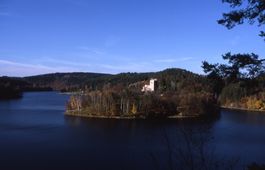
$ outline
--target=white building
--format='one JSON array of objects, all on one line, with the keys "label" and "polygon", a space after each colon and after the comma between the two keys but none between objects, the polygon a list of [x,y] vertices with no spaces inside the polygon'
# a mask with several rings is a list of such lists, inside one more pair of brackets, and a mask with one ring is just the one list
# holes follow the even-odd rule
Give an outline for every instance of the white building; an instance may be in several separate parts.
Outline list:
[{"label": "white building", "polygon": [[149,85],[144,85],[141,91],[144,92],[152,92],[156,90],[157,84],[157,79],[150,79]]}]

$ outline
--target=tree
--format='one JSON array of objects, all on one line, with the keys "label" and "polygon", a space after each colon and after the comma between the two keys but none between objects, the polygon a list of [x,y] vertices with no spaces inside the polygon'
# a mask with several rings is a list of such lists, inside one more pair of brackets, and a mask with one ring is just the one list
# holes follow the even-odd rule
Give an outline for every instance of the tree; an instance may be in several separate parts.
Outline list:
[{"label": "tree", "polygon": [[[228,60],[228,63],[232,65],[230,68],[228,67],[227,69],[230,69],[231,74],[235,74],[231,76],[237,76],[247,78],[254,78],[261,74],[263,71],[263,63],[264,59],[259,60],[259,56],[253,53],[249,54],[236,54],[232,55],[231,53],[226,53],[228,54],[223,55],[223,59],[226,60]],[[240,72],[243,71],[245,72]]]},{"label": "tree", "polygon": [[[247,21],[249,24],[253,24],[258,21],[258,26],[261,26],[265,24],[265,0],[222,0],[223,3],[228,3],[233,10],[227,13],[223,13],[223,18],[219,20],[218,21],[219,24],[223,25],[229,29],[231,29],[237,25],[242,24]],[[260,35],[261,37],[265,37],[265,32],[261,30]]]},{"label": "tree", "polygon": [[132,108],[132,112],[131,110],[132,114],[136,114],[137,112],[137,108],[135,104],[133,104]]},{"label": "tree", "polygon": [[236,54],[226,53],[226,54],[222,56],[224,60],[228,60],[228,65],[226,64],[210,64],[206,61],[203,61],[202,66],[204,72],[208,74],[208,77],[213,78],[221,78],[226,79],[230,82],[239,80],[241,78],[248,78],[252,79],[258,76],[262,73],[264,72],[264,68],[263,63],[264,59],[259,59],[259,56],[255,54],[251,53],[252,54]]},{"label": "tree", "polygon": [[208,77],[215,79],[220,77],[221,76],[220,73],[220,69],[218,69],[219,64],[209,64],[207,61],[203,61],[202,64],[203,71],[206,73],[208,73]]}]

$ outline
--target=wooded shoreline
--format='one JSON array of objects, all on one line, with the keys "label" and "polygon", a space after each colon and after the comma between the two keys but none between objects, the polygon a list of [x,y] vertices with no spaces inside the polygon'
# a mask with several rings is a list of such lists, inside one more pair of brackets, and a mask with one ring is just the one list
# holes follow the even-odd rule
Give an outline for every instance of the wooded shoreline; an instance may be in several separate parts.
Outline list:
[{"label": "wooded shoreline", "polygon": [[234,107],[222,106],[219,108],[228,110],[243,111],[254,112],[265,113],[265,110],[257,109],[250,109],[246,108]]},{"label": "wooded shoreline", "polygon": [[[105,119],[121,119],[126,120],[143,119],[157,119],[155,118],[150,118],[142,116],[110,116],[100,115],[86,114],[85,111],[71,111],[67,110],[64,114],[67,116],[83,117],[88,118]],[[195,115],[188,115],[190,116],[184,115],[176,115],[165,117],[162,118],[164,119],[185,119],[198,118],[202,116],[198,114],[193,114]]]}]

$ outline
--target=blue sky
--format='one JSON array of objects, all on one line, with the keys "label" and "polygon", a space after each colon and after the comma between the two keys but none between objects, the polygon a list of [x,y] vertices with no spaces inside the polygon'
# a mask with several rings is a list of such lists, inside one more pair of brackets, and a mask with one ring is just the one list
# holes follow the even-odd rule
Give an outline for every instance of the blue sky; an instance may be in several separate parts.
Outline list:
[{"label": "blue sky", "polygon": [[216,20],[220,18],[223,12],[229,11],[229,7],[217,0],[110,0],[0,0],[0,76],[6,75],[11,76],[24,76],[56,72],[99,72],[108,73],[157,71],[173,67],[183,68],[198,73],[202,73],[201,63],[204,59],[213,62],[221,62],[221,55],[227,52],[238,53],[254,52],[261,56],[265,55],[264,47],[265,43],[258,35],[261,28],[256,26],[242,25],[231,30],[217,24]]}]

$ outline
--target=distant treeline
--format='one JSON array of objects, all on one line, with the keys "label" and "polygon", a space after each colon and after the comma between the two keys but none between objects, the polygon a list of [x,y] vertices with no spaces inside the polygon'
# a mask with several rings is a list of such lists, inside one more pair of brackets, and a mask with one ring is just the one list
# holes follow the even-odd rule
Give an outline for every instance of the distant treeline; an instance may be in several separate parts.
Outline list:
[{"label": "distant treeline", "polygon": [[53,88],[45,87],[41,87],[35,86],[31,83],[22,78],[1,77],[0,78],[0,99],[10,99],[21,98],[24,91],[51,91],[52,89]]},{"label": "distant treeline", "polygon": [[22,97],[22,92],[21,88],[23,85],[24,87],[26,82],[22,81],[18,79],[14,79],[6,77],[0,77],[0,99],[7,99],[18,98]]},{"label": "distant treeline", "polygon": [[88,73],[55,73],[53,74],[49,74],[34,76],[20,78],[18,77],[0,77],[0,99],[7,99],[18,98],[22,97],[22,93],[26,91],[47,91],[58,90],[63,92],[74,91],[79,91],[85,87],[87,83],[92,82],[91,84],[93,85],[94,81],[92,81],[102,76],[106,76],[108,74]]},{"label": "distant treeline", "polygon": [[[46,87],[61,91],[84,91],[84,90],[88,91],[101,90],[107,87],[124,87],[142,85],[144,81],[149,81],[149,79],[155,77],[159,79],[158,84],[159,82],[159,91],[166,91],[171,90],[175,91],[185,86],[185,87],[195,83],[203,77],[193,73],[185,70],[179,69],[167,69],[159,72],[141,73],[122,73],[114,75],[110,74],[92,73],[57,73],[41,75],[28,77],[24,77],[23,80],[24,80],[31,84],[35,87]],[[143,82],[140,85],[139,82]],[[206,87],[200,87],[203,88],[208,88]]]},{"label": "distant treeline", "polygon": [[102,84],[101,82],[104,82],[107,78],[107,77],[111,76],[110,74],[92,73],[54,73],[50,74],[39,75],[35,76],[25,77],[23,79],[32,84],[33,86],[38,87],[51,88],[54,90],[58,90],[63,92],[78,91],[87,87],[91,87],[96,88]]}]

